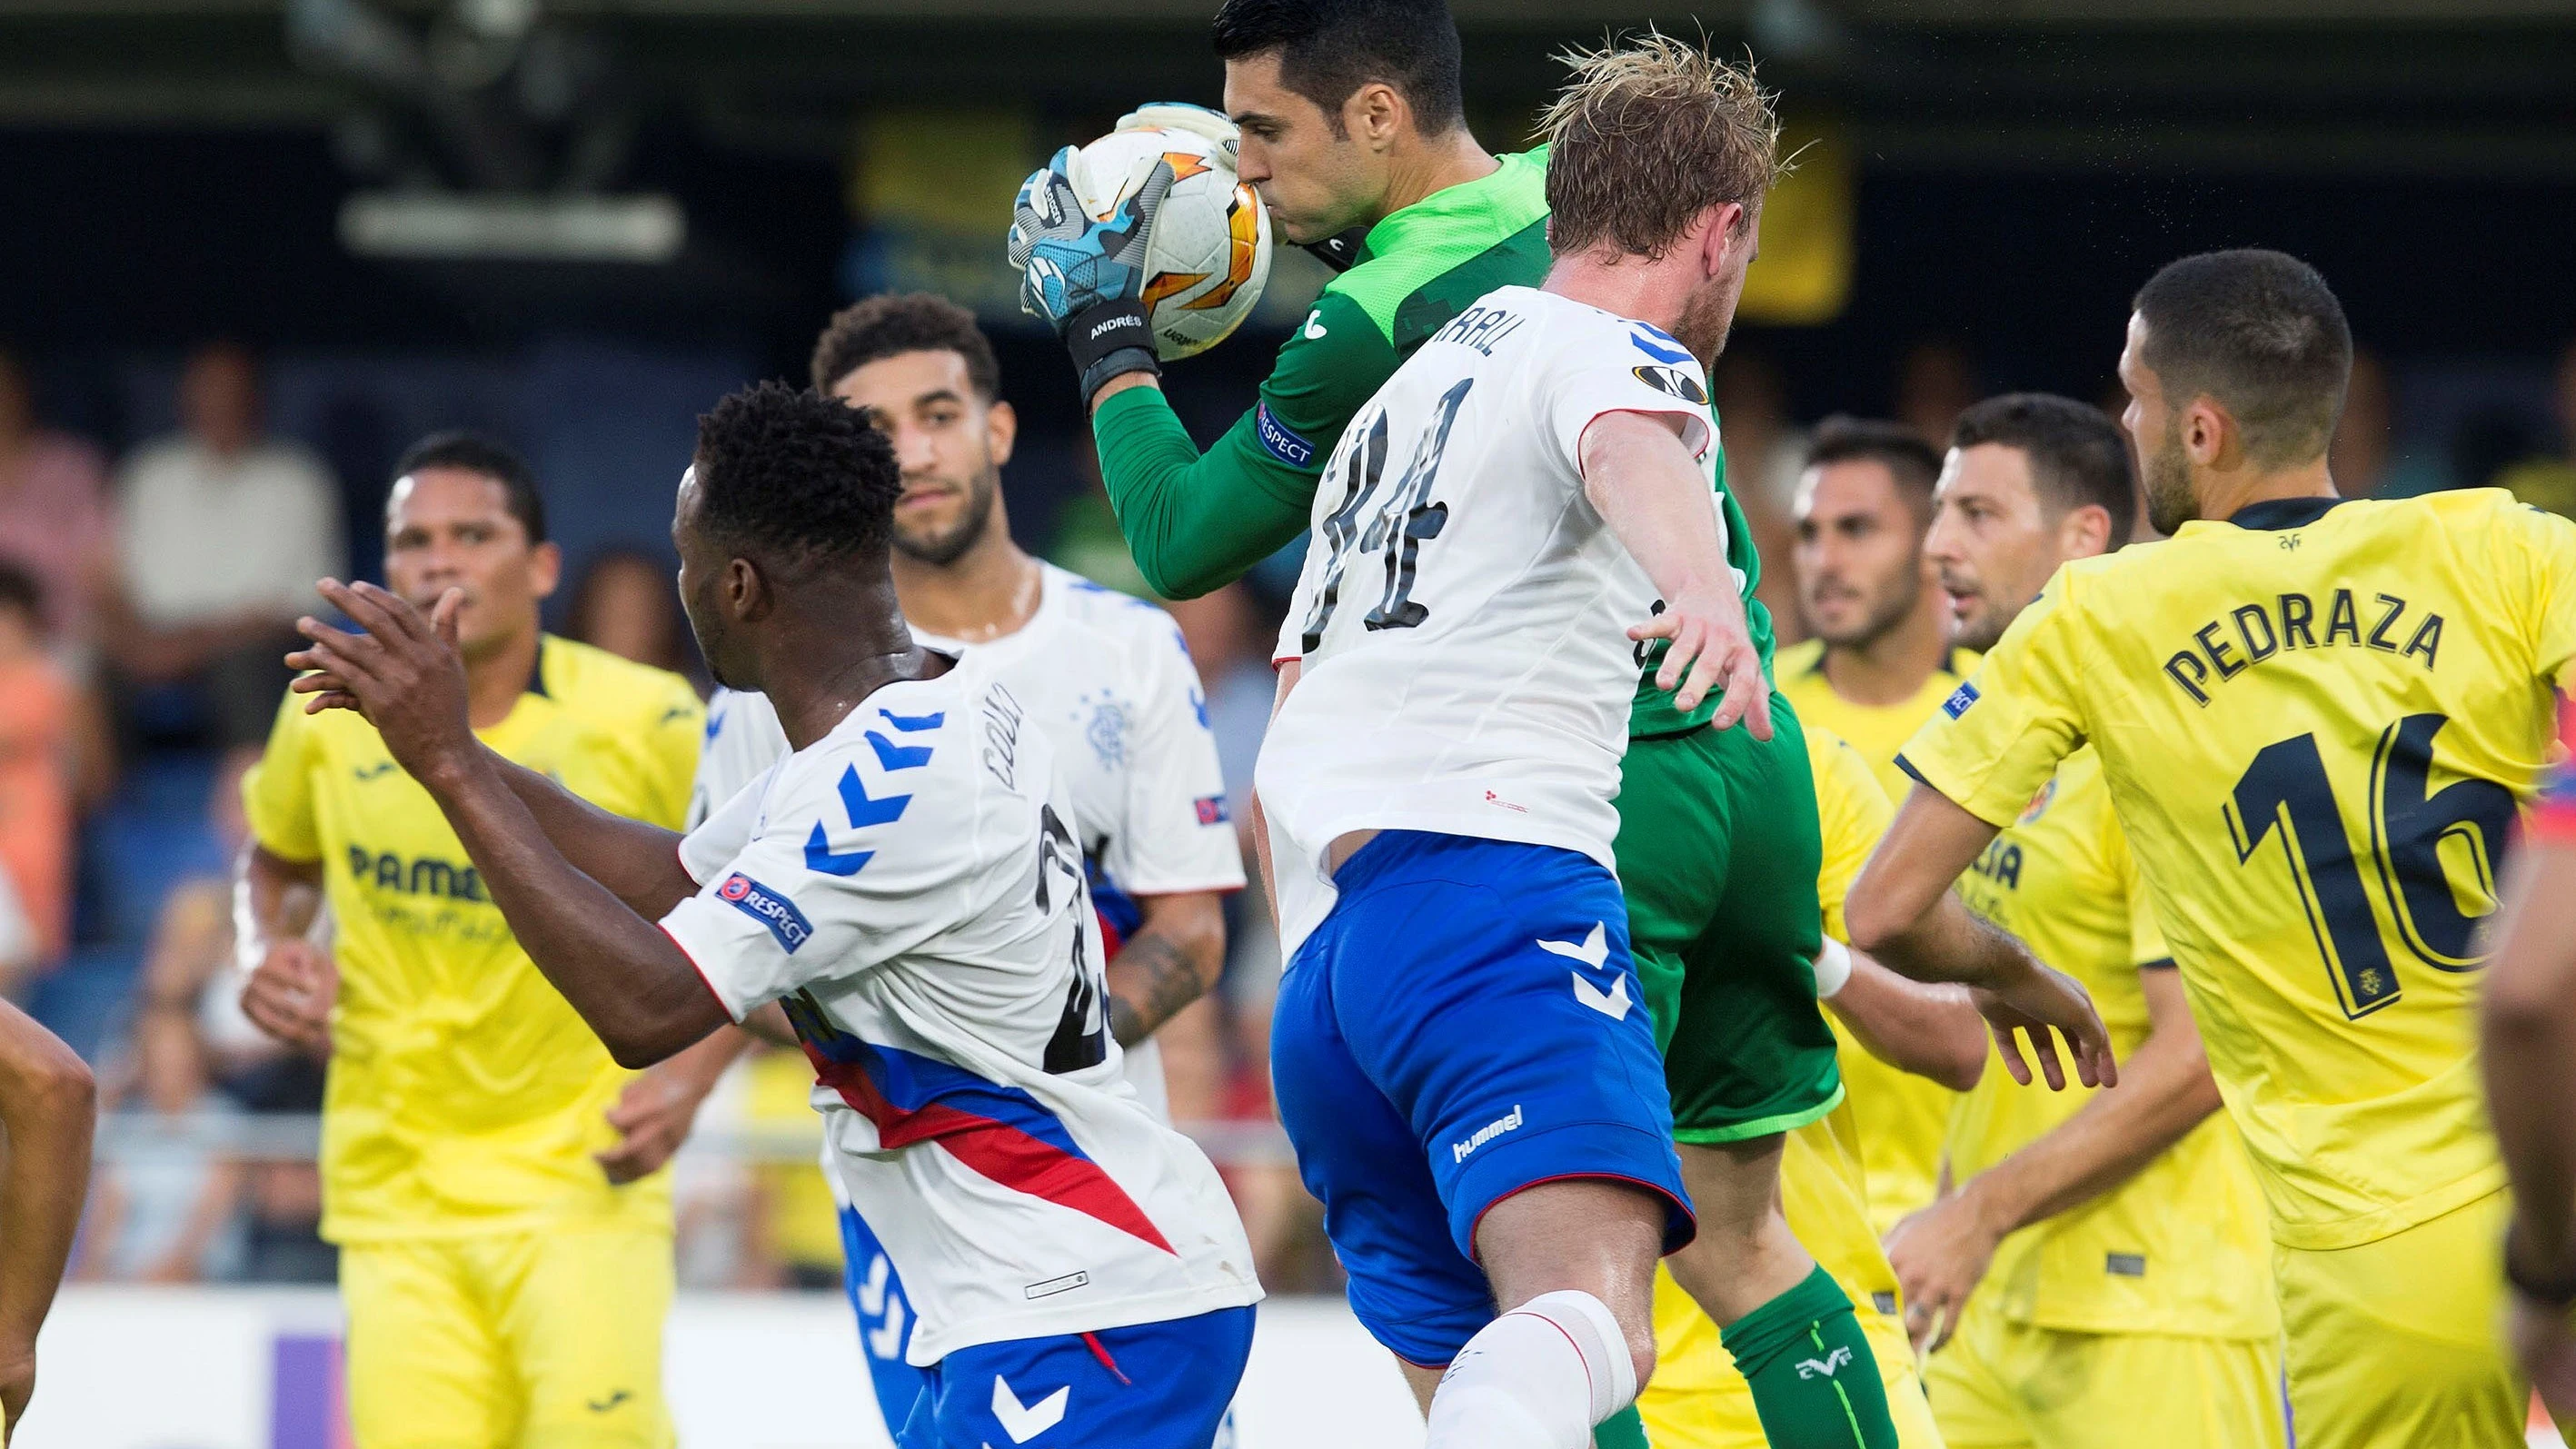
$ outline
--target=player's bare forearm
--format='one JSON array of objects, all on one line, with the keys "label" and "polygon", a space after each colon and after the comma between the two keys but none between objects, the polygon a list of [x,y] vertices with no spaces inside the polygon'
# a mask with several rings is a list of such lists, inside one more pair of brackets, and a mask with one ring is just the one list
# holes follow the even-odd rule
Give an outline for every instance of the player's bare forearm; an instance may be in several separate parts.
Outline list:
[{"label": "player's bare forearm", "polygon": [[1872,940],[1866,952],[1897,973],[1920,983],[1950,983],[1974,987],[1994,987],[2037,968],[2038,964],[2019,940],[1973,914],[1953,895],[1944,894],[1915,922]]},{"label": "player's bare forearm", "polygon": [[1105,972],[1113,1034],[1122,1047],[1134,1046],[1214,987],[1224,967],[1225,931],[1221,900],[1214,892],[1196,892],[1143,898],[1144,923],[1109,962]]},{"label": "player's bare forearm", "polygon": [[1930,1079],[1960,1093],[1973,1089],[1980,1079],[1988,1054],[1987,1028],[1964,987],[1918,982],[1896,973],[1855,951],[1850,978],[1825,1004],[1870,1054],[1908,1073]]},{"label": "player's bare forearm", "polygon": [[2119,1090],[2099,1093],[2070,1119],[1970,1180],[1961,1192],[1998,1236],[2077,1208],[2116,1189],[2189,1134],[2222,1105],[2175,969],[2154,969],[2141,974],[2150,1012],[2150,1035],[2125,1062]]},{"label": "player's bare forearm", "polygon": [[0,1170],[0,1359],[30,1353],[59,1285],[87,1193],[96,1110],[95,1083],[89,1070],[70,1048],[14,1006],[0,1000],[0,1128],[6,1131],[6,1166]]},{"label": "player's bare forearm", "polygon": [[656,920],[699,888],[680,865],[677,851],[683,835],[652,824],[616,814],[579,797],[545,775],[491,754],[492,768],[529,811],[550,843],[577,869],[598,882],[638,914]]},{"label": "player's bare forearm", "polygon": [[2516,1199],[2513,1251],[2527,1271],[2554,1276],[2576,1270],[2576,1130],[2563,1106],[2576,1092],[2576,843],[2533,842],[2509,877],[2500,914],[2505,924],[2486,978],[2482,1027],[2482,1060],[2488,1103]]},{"label": "player's bare forearm", "polygon": [[1592,420],[1577,443],[1585,496],[1651,580],[1664,602],[1664,612],[1631,628],[1631,638],[1667,638],[1671,641],[1657,675],[1658,686],[1675,692],[1676,707],[1693,710],[1711,689],[1722,689],[1724,698],[1711,723],[1722,730],[1743,718],[1757,738],[1770,738],[1767,686],[1720,533],[1719,516],[1707,479],[1681,439],[1679,415],[1612,412]]},{"label": "player's bare forearm", "polygon": [[1850,945],[1917,982],[1956,982],[1978,990],[1977,1004],[2015,1081],[2027,1084],[2034,1078],[2017,1041],[2026,1034],[2051,1089],[2061,1089],[2066,1081],[2049,1033],[2064,1034],[2076,1060],[2076,1077],[2089,1085],[2109,1085],[2118,1079],[2107,1032],[2081,984],[2039,962],[2020,941],[1969,912],[1950,886],[1995,836],[1997,829],[1919,781],[1851,886],[1844,909]]},{"label": "player's bare forearm", "polygon": [[461,751],[434,769],[413,771],[449,820],[522,948],[622,1065],[635,1070],[655,1064],[690,1046],[731,1019],[691,962],[671,938],[556,850],[526,805],[503,779],[488,751]]},{"label": "player's bare forearm", "polygon": [[1666,598],[1697,591],[1735,592],[1707,482],[1678,434],[1679,417],[1615,411],[1594,420],[1580,438],[1580,464],[1586,497]]},{"label": "player's bare forearm", "polygon": [[2019,968],[2030,959],[2017,941],[1974,917],[1951,893],[1952,885],[1996,835],[1998,830],[1927,786],[1917,782],[1851,886],[1844,909],[1851,946],[1916,981],[1981,985]]},{"label": "player's bare forearm", "polygon": [[322,903],[322,869],[319,861],[296,861],[281,857],[255,842],[246,844],[236,861],[234,907],[238,955],[254,963],[272,941],[303,938],[310,930]]}]

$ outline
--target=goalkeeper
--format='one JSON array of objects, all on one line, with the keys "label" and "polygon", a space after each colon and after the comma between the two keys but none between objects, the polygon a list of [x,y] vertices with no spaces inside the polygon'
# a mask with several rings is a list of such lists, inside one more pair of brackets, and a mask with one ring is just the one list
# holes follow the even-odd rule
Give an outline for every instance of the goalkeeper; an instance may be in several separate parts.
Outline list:
[{"label": "goalkeeper", "polygon": [[[1048,264],[1030,269],[1025,301],[1052,321],[1073,351],[1111,503],[1146,583],[1167,598],[1193,597],[1221,586],[1306,532],[1318,474],[1347,421],[1415,348],[1479,296],[1505,284],[1535,285],[1548,268],[1543,151],[1493,157],[1477,143],[1460,114],[1457,34],[1439,0],[1228,0],[1215,19],[1216,52],[1227,61],[1227,101],[1240,124],[1239,179],[1258,187],[1277,234],[1341,270],[1280,351],[1255,407],[1202,455],[1162,392],[1141,296],[1143,241],[1168,178],[1149,178],[1106,223],[1091,223],[1073,197],[1063,154],[1024,187],[1010,247],[1013,264],[1026,267],[1033,249]],[[1238,125],[1199,106],[1161,104],[1122,118],[1119,127],[1162,124],[1233,142]]]}]

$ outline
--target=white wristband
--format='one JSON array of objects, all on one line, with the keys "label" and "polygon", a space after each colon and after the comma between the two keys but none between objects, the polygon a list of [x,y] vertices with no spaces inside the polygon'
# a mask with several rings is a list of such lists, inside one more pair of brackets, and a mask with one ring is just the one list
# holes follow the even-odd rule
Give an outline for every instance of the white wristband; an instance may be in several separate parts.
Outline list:
[{"label": "white wristband", "polygon": [[1848,948],[1838,940],[1826,936],[1814,963],[1815,993],[1819,1000],[1830,999],[1846,985],[1852,974],[1852,959]]}]

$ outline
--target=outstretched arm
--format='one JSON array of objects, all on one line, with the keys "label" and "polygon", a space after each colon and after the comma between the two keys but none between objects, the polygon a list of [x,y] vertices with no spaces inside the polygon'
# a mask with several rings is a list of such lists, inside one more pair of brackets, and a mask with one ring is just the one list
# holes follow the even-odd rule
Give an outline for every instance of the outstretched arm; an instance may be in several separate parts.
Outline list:
[{"label": "outstretched arm", "polygon": [[1845,910],[1852,946],[1916,981],[1961,983],[1974,989],[2008,1069],[2017,1083],[2028,1084],[2033,1078],[2016,1037],[2025,1033],[2052,1089],[2063,1088],[2065,1077],[2051,1037],[2052,1029],[2065,1035],[2085,1085],[2110,1085],[2118,1078],[2107,1034],[2082,985],[2039,962],[2019,940],[1972,915],[1950,889],[1998,831],[1930,787],[1917,783],[1853,885]]},{"label": "outstretched arm", "polygon": [[1092,413],[1101,476],[1120,528],[1149,587],[1166,598],[1194,598],[1230,583],[1304,533],[1309,525],[1316,475],[1283,463],[1263,449],[1259,431],[1264,414],[1252,412],[1203,454],[1152,378],[1142,373],[1125,375],[1102,389]]},{"label": "outstretched arm", "polygon": [[[329,701],[360,709],[377,728],[396,761],[428,790],[458,835],[522,947],[624,1067],[647,1067],[693,1044],[731,1019],[688,957],[664,932],[562,854],[467,723],[464,669],[452,646],[456,593],[440,600],[435,622],[383,588],[323,581],[323,595],[368,632],[354,635],[307,617],[297,627],[312,644],[289,663],[322,672],[320,691]],[[670,833],[655,831],[666,856]]]},{"label": "outstretched arm", "polygon": [[697,884],[679,863],[680,833],[611,812],[579,797],[546,776],[506,760],[484,747],[490,768],[533,817],[546,838],[574,868],[601,884],[637,914],[655,920],[683,899],[696,893]]},{"label": "outstretched arm", "polygon": [[1669,638],[1672,642],[1656,678],[1660,687],[1675,690],[1675,707],[1689,712],[1715,687],[1724,697],[1710,724],[1721,731],[1742,718],[1758,740],[1771,738],[1767,685],[1719,532],[1714,493],[1681,436],[1682,414],[1615,411],[1598,415],[1583,429],[1577,449],[1586,497],[1650,578],[1666,604],[1664,612],[1628,630],[1631,639]]}]

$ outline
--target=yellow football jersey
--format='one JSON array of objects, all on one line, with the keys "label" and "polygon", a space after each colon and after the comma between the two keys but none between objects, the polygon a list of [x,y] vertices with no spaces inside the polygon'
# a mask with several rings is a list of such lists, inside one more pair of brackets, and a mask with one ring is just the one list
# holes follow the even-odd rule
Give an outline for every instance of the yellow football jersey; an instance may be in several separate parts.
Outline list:
[{"label": "yellow football jersey", "polygon": [[[1860,1151],[1868,1172],[1873,1225],[1882,1235],[1904,1216],[1931,1203],[1937,1192],[1942,1142],[1959,1095],[1936,1082],[1906,1072],[1873,1056],[1828,1012],[1838,1043],[1838,1063],[1853,1109]],[[1893,812],[1873,759],[1840,736],[1837,726],[1812,722],[1804,698],[1790,697],[1804,727],[1816,787],[1828,882],[1841,870],[1842,887],[1827,891],[1825,932],[1839,939],[1842,935],[1841,894],[1887,827]],[[1813,690],[1846,711],[1817,672],[1809,672]],[[1956,682],[1922,706],[1927,714]],[[1836,851],[1857,851],[1845,862],[1836,860]],[[1960,663],[1977,657],[1960,650]],[[1872,722],[1884,734],[1886,722]]]},{"label": "yellow football jersey", "polygon": [[1891,802],[1901,802],[1911,783],[1895,765],[1896,755],[1907,739],[1976,668],[1981,658],[1975,651],[1954,647],[1941,668],[1935,670],[1913,697],[1896,705],[1876,706],[1851,704],[1833,690],[1824,672],[1823,640],[1811,639],[1779,651],[1775,664],[1776,687],[1790,702],[1803,724],[1822,725],[1860,753]]},{"label": "yellow football jersey", "polygon": [[[1901,1317],[1899,1287],[1872,1220],[1856,1120],[1863,1094],[1855,1088],[1833,1113],[1786,1133],[1780,1171],[1784,1215],[1803,1245],[1849,1295],[1886,1379],[1903,1449],[1937,1449],[1940,1437],[1931,1427]],[[1638,1403],[1653,1443],[1685,1446],[1760,1445],[1764,1442],[1748,1386],[1737,1372],[1714,1324],[1660,1268],[1653,1305],[1659,1368]],[[1818,889],[1826,935],[1845,938],[1844,905],[1850,885],[1887,825],[1891,812],[1859,754],[1828,730],[1801,717],[1816,782],[1823,853]]]},{"label": "yellow football jersey", "polygon": [[[2267,1340],[2280,1332],[2270,1273],[2271,1250],[2261,1195],[2233,1126],[2216,1113],[2115,1191],[2005,1237],[1978,1292],[2009,1321],[2054,1330],[2161,1334]],[[2139,972],[2172,966],[2132,855],[2115,819],[2097,753],[2088,747],[2069,756],[1957,886],[1970,909],[2023,940],[2042,960],[2083,982],[2109,1030],[2116,1055],[2124,1060],[2149,1034],[2150,1020]],[[2082,1109],[2094,1091],[2072,1082],[2064,1092],[2016,1085],[1996,1058],[1953,1116],[1947,1149],[1953,1181],[1962,1183],[2052,1131]]]},{"label": "yellow football jersey", "polygon": [[2498,859],[2546,754],[2552,694],[2576,648],[2576,524],[2525,507],[2498,489],[2382,501],[2288,500],[2255,505],[2227,522],[2191,522],[2171,540],[2067,565],[1903,755],[1925,781],[1991,824],[2010,825],[2066,755],[2091,740],[2193,1006],[2219,1085],[2259,1171],[2279,1244],[2323,1250],[2367,1243],[2494,1192],[2504,1175],[2483,1118],[2474,1054],[2476,1001]]},{"label": "yellow football jersey", "polygon": [[[340,981],[323,1118],[324,1235],[338,1243],[536,1228],[568,1218],[622,1216],[669,1225],[667,1175],[612,1189],[590,1155],[616,1140],[602,1116],[629,1077],[520,949],[448,823],[427,793],[392,761],[373,726],[351,711],[305,715],[303,694],[283,702],[264,759],[243,781],[245,811],[254,838],[273,855],[322,864]],[[618,813],[676,829],[686,811],[703,711],[685,680],[567,640],[545,638],[536,677],[505,720],[479,736],[499,753]]]}]

